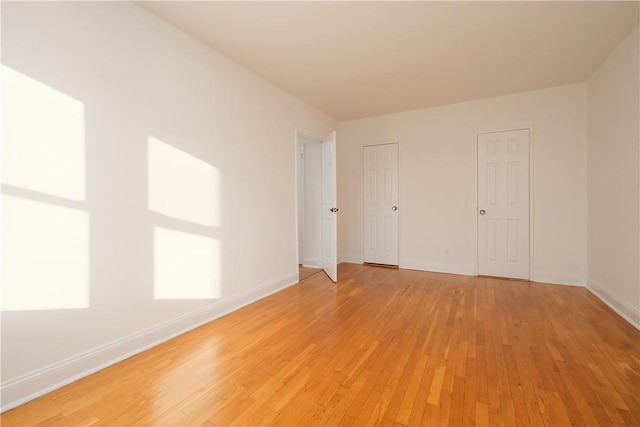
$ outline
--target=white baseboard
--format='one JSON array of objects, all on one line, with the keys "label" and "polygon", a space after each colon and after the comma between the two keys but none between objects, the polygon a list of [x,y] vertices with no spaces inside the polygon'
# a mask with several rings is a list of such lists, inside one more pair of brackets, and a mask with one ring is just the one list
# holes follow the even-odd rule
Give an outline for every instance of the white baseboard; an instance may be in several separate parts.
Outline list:
[{"label": "white baseboard", "polygon": [[427,262],[419,260],[401,260],[399,268],[415,270],[450,274],[454,274],[472,276],[476,275],[474,266],[470,266],[447,264],[440,264]]},{"label": "white baseboard", "polygon": [[363,260],[361,256],[351,255],[344,255],[340,257],[339,258],[338,262],[342,262],[356,264],[363,264]]},{"label": "white baseboard", "polygon": [[640,310],[637,308],[632,306],[622,298],[613,292],[604,288],[604,287],[591,279],[587,279],[587,289],[618,314],[624,319],[637,329],[640,330]]},{"label": "white baseboard", "polygon": [[538,271],[533,271],[531,274],[530,280],[540,283],[555,284],[560,285],[579,286],[583,287],[586,285],[586,281],[584,277],[580,276],[571,275],[562,273],[554,273]]},{"label": "white baseboard", "polygon": [[279,278],[234,296],[216,301],[207,307],[153,327],[97,348],[77,355],[60,362],[3,383],[0,390],[1,413],[89,375],[171,339],[290,286],[298,283],[298,271]]}]

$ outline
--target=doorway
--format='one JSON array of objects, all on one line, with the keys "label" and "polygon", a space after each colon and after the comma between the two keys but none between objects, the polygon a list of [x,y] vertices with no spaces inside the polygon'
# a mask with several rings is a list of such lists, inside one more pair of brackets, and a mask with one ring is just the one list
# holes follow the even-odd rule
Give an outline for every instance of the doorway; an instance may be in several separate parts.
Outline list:
[{"label": "doorway", "polygon": [[298,263],[300,267],[322,268],[333,281],[337,282],[337,217],[338,209],[336,205],[336,131],[321,141],[300,134],[296,136],[297,188],[297,207]]},{"label": "doorway", "polygon": [[321,268],[322,235],[322,221],[321,214],[322,192],[321,178],[322,170],[322,153],[321,142],[299,134],[297,144],[297,150],[298,174],[297,178],[298,212],[298,264],[304,267]]},{"label": "doorway", "polygon": [[528,128],[508,131],[478,134],[477,142],[477,274],[484,275],[529,280],[530,274],[530,132]]},{"label": "doorway", "polygon": [[363,259],[364,263],[370,263],[399,266],[399,150],[398,143],[363,146],[363,222],[364,226]]}]

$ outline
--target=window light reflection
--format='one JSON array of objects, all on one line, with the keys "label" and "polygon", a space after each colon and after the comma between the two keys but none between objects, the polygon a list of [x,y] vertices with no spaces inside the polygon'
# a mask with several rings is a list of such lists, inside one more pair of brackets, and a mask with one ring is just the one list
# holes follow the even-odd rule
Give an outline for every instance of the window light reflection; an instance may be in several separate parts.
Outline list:
[{"label": "window light reflection", "polygon": [[148,163],[149,208],[154,211],[170,217],[206,226],[217,227],[220,221],[219,214],[219,191],[220,179],[218,170],[209,164],[156,138],[148,137]]},{"label": "window light reflection", "polygon": [[2,70],[2,139],[2,183],[24,189],[74,200],[85,200],[85,170],[84,107],[82,103],[71,97],[3,65]]},{"label": "window light reflection", "polygon": [[86,308],[89,302],[89,214],[84,211],[3,195],[2,200],[2,234],[3,238],[2,259],[2,292],[0,302],[2,311]]}]

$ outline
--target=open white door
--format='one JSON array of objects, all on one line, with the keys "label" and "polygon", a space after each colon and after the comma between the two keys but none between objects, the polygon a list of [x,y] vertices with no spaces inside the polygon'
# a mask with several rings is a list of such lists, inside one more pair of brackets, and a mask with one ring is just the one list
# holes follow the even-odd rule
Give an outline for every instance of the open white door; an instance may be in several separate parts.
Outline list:
[{"label": "open white door", "polygon": [[338,209],[336,205],[336,133],[334,130],[322,143],[322,267],[329,277],[335,282],[337,282],[337,215]]}]

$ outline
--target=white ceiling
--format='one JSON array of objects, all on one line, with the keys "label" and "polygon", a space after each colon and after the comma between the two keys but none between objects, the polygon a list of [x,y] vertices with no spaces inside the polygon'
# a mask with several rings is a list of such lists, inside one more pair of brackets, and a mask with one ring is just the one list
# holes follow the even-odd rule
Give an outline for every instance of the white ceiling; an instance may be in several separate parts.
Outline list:
[{"label": "white ceiling", "polygon": [[389,1],[359,2],[313,1],[293,2],[196,2],[144,1],[137,4],[336,119],[345,120],[428,107],[584,81],[639,21],[639,2],[588,1],[552,2],[411,2]]}]

